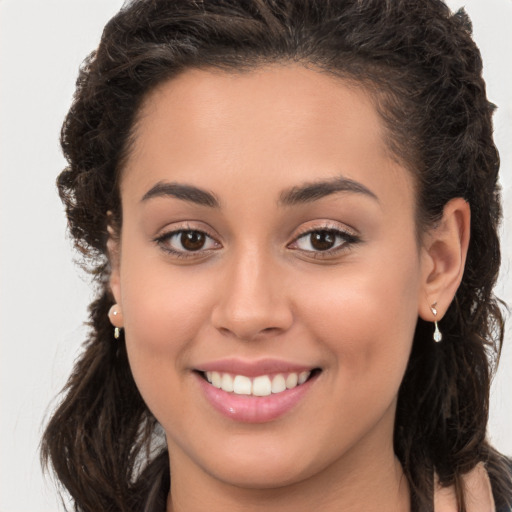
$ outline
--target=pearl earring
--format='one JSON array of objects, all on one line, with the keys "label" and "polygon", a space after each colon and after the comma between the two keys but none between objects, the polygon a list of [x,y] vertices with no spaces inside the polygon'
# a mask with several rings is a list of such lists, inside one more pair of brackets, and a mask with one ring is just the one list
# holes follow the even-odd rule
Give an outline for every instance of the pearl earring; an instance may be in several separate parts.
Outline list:
[{"label": "pearl earring", "polygon": [[[112,324],[119,323],[116,321],[115,323],[113,319],[118,318],[116,317],[121,316],[117,304],[114,304],[110,309],[108,315],[110,320]],[[119,327],[115,326],[114,329],[114,337],[116,340],[120,338],[122,327]]]},{"label": "pearl earring", "polygon": [[[433,338],[436,343],[438,343],[442,341],[442,334],[439,328],[437,320],[434,320],[435,329],[434,331]],[[437,317],[437,311],[436,307],[438,302],[434,302],[431,306],[430,308],[435,318]]]}]

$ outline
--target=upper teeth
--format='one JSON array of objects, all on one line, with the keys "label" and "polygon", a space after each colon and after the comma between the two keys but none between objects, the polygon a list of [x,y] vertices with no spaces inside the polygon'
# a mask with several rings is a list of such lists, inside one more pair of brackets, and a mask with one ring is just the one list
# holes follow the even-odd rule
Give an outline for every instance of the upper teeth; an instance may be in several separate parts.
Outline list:
[{"label": "upper teeth", "polygon": [[232,375],[228,373],[222,373],[214,371],[208,371],[205,373],[208,381],[214,386],[227,392],[231,392],[241,395],[267,396],[273,393],[279,393],[302,384],[308,379],[311,373],[310,371],[305,371],[298,373],[277,374],[272,376],[266,375],[259,376],[252,379],[243,375]]}]

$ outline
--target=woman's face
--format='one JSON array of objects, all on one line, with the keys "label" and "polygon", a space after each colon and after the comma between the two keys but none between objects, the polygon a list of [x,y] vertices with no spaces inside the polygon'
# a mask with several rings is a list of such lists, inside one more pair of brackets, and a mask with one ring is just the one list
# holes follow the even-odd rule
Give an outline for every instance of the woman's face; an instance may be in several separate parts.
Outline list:
[{"label": "woman's face", "polygon": [[240,74],[191,69],[161,86],[148,97],[139,116],[134,144],[121,180],[123,227],[111,283],[122,313],[130,365],[142,396],[166,432],[173,474],[205,477],[243,487],[274,487],[305,480],[326,472],[352,470],[392,453],[392,435],[397,394],[408,360],[420,302],[426,301],[423,285],[426,263],[416,238],[414,189],[411,174],[388,153],[383,125],[367,93],[336,79],[301,67],[276,65]]}]

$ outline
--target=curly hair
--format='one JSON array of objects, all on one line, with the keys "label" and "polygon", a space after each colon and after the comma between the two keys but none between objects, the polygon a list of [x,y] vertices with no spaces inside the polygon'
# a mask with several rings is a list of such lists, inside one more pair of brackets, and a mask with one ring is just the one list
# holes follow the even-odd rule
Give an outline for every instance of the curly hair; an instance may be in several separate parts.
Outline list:
[{"label": "curly hair", "polygon": [[61,143],[68,165],[58,177],[58,188],[66,209],[71,234],[98,286],[98,297],[90,306],[90,334],[63,393],[62,402],[49,421],[42,443],[42,463],[52,465],[57,477],[73,500],[75,511],[117,510],[122,511],[143,510],[150,496],[168,480],[168,457],[156,423],[134,384],[123,340],[114,345],[107,313],[114,301],[108,283],[110,270],[107,252],[108,226],[122,229],[119,178],[130,150],[139,107],[151,90],[189,68],[248,71],[264,64],[293,61],[354,82],[370,91],[387,130],[387,143],[393,154],[410,170],[416,182],[418,233],[439,221],[447,201],[460,196],[470,204],[472,214],[471,237],[463,280],[442,322],[443,343],[433,344],[431,325],[418,318],[411,356],[399,393],[393,444],[410,486],[413,511],[432,511],[433,475],[435,470],[442,485],[455,485],[460,512],[465,510],[462,475],[483,460],[489,473],[497,507],[509,504],[512,484],[505,460],[486,440],[490,380],[503,344],[503,318],[493,290],[501,260],[497,230],[501,214],[498,184],[499,157],[492,138],[492,105],[487,99],[480,54],[471,36],[471,23],[463,10],[453,14],[441,0],[135,0],[127,3],[105,28],[99,47],[83,62],[77,82],[74,100],[62,128]]}]

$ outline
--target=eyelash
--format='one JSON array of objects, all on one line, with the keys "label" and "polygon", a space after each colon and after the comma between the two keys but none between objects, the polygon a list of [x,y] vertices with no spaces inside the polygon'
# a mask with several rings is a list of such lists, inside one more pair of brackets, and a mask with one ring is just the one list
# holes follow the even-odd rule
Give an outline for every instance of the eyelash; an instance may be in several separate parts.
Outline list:
[{"label": "eyelash", "polygon": [[[358,243],[361,242],[360,237],[349,231],[341,229],[338,226],[326,225],[318,227],[312,228],[298,234],[292,243],[286,246],[289,248],[300,240],[315,233],[327,233],[333,235],[337,239],[342,239],[343,242],[331,249],[321,250],[302,250],[302,252],[307,253],[309,258],[320,259],[332,257]],[[179,229],[167,232],[155,238],[154,241],[165,252],[177,258],[185,259],[208,255],[218,248],[200,249],[196,251],[177,250],[170,247],[169,243],[172,238],[185,233],[194,233],[202,235],[220,245],[213,237],[206,232],[202,230],[189,227],[185,227]]]}]

